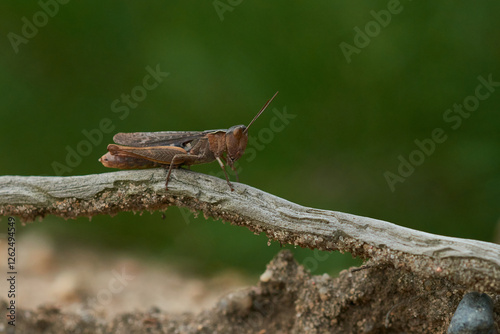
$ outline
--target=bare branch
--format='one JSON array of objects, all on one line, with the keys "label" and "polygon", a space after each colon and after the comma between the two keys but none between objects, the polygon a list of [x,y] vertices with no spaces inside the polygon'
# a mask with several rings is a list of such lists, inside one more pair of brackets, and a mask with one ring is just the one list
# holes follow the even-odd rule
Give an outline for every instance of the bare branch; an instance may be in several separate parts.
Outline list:
[{"label": "bare branch", "polygon": [[100,214],[114,214],[121,211],[163,210],[173,205],[202,211],[205,217],[211,217],[247,227],[256,233],[264,232],[268,237],[281,243],[328,251],[350,252],[355,256],[372,259],[376,263],[389,263],[395,267],[410,271],[422,277],[445,278],[466,288],[484,292],[500,293],[500,245],[478,241],[440,236],[414,230],[383,221],[339,212],[303,207],[249,186],[235,183],[235,192],[230,192],[225,181],[211,176],[184,170],[174,170],[169,186],[169,192],[165,191],[165,171],[161,169],[124,171],[93,175],[66,177],[38,177],[6,176],[0,177],[0,216],[18,216],[27,221],[50,214],[65,218],[90,217]]}]

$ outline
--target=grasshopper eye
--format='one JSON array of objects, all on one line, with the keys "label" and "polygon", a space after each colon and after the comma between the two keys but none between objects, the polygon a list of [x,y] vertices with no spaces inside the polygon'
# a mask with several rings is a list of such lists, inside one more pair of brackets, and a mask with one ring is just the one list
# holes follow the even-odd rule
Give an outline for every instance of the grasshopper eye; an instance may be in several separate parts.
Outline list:
[{"label": "grasshopper eye", "polygon": [[240,127],[236,127],[233,131],[233,134],[235,138],[239,140],[243,135],[244,131],[246,127],[242,126],[238,126]]}]

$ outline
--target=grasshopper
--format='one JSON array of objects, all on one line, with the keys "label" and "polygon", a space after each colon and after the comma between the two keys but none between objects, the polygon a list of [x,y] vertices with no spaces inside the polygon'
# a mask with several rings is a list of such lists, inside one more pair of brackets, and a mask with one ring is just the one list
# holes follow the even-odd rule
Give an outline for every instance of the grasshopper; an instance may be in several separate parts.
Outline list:
[{"label": "grasshopper", "polygon": [[231,190],[234,191],[225,168],[224,162],[235,172],[237,181],[239,178],[234,164],[244,153],[248,140],[248,129],[269,105],[278,93],[277,91],[272,98],[267,101],[248,126],[240,125],[233,126],[228,129],[223,129],[199,131],[170,131],[152,132],[118,133],[112,139],[117,144],[109,144],[107,148],[108,152],[98,160],[106,167],[122,169],[135,169],[159,167],[168,168],[165,186],[167,190],[172,169],[184,166],[190,167],[191,165],[208,163],[216,160],[224,172],[227,183]]}]

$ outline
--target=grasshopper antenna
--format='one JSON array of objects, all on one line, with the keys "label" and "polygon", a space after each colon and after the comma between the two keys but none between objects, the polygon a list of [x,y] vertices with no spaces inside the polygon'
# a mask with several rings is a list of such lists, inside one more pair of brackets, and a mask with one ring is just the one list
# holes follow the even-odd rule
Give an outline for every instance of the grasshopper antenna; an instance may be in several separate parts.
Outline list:
[{"label": "grasshopper antenna", "polygon": [[270,100],[269,99],[266,103],[254,118],[246,128],[243,133],[245,134],[249,132],[248,131],[249,128],[253,123],[262,113],[268,106],[272,101],[278,93],[280,91],[277,91]]}]

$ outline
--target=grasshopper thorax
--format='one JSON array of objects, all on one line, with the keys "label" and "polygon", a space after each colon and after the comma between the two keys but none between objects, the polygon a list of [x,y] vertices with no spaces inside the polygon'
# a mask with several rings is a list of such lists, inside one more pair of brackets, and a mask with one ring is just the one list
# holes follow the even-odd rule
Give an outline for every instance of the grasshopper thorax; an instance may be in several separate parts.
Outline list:
[{"label": "grasshopper thorax", "polygon": [[226,131],[226,143],[228,163],[231,167],[233,165],[234,161],[238,160],[243,154],[247,145],[248,139],[248,135],[246,131],[245,131],[247,127],[243,125],[237,125],[230,128]]}]

